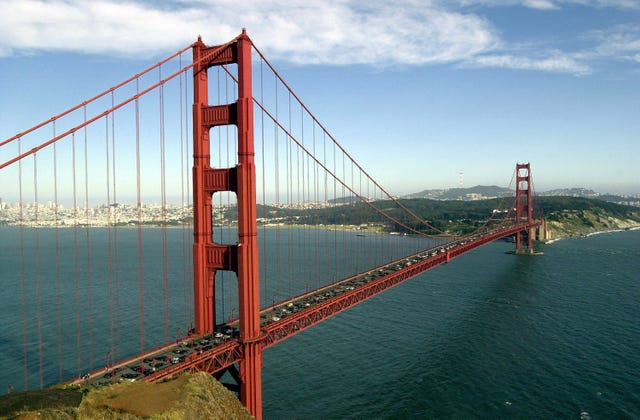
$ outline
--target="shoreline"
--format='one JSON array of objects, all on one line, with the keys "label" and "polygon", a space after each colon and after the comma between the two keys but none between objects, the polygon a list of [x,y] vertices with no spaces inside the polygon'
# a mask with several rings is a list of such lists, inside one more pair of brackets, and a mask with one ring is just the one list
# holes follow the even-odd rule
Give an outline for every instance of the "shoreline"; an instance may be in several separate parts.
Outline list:
[{"label": "shoreline", "polygon": [[[25,224],[0,224],[0,228],[63,229],[125,229],[127,230],[140,228],[145,229],[192,229],[192,223],[178,224],[169,224],[165,225],[153,223],[137,225],[126,224],[122,225],[88,225],[84,224],[72,225],[36,225],[27,223]],[[386,232],[374,227],[370,227],[364,228],[358,225],[312,225],[280,224],[275,223],[271,224],[258,224],[257,230],[268,229],[315,229],[329,231],[344,231],[355,232],[364,234],[383,235],[412,236],[413,234],[404,234],[397,232]],[[640,230],[640,224],[621,228],[619,227],[583,233],[578,232],[570,234],[561,235],[545,241],[539,241],[545,244],[552,244],[559,241],[567,239],[576,239],[611,233]],[[233,229],[238,227],[235,225],[226,225],[224,226],[213,226],[213,232],[217,229]],[[443,238],[449,237],[442,234]],[[552,228],[548,231],[554,232]],[[439,235],[431,235],[436,237]]]},{"label": "shoreline", "polygon": [[571,239],[576,239],[587,238],[593,236],[612,233],[618,233],[622,232],[640,230],[640,225],[636,225],[626,228],[619,228],[611,229],[596,231],[584,234],[564,236],[559,237],[543,242],[545,245],[549,244],[549,245],[562,240]]}]

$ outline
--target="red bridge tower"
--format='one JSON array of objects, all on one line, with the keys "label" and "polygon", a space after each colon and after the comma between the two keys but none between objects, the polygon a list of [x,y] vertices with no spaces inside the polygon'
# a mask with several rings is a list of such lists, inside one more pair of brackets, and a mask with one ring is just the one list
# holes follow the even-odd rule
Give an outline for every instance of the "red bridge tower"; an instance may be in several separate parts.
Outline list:
[{"label": "red bridge tower", "polygon": [[[194,273],[195,328],[196,334],[207,334],[215,331],[215,275],[217,270],[229,270],[237,273],[239,308],[240,338],[243,356],[240,362],[240,398],[252,415],[261,419],[262,395],[261,373],[262,367],[262,350],[258,341],[260,335],[258,249],[256,215],[256,175],[254,159],[254,135],[251,60],[252,44],[244,29],[242,34],[230,43],[219,46],[208,47],[199,39],[193,48],[194,96],[193,118],[194,144],[193,188],[194,194],[194,240],[193,251]],[[213,241],[212,228],[212,194],[222,191],[234,191],[237,195],[238,219],[238,236],[237,245],[218,244]],[[213,126],[236,124],[238,134],[238,165],[231,168],[210,168],[210,130]],[[238,98],[236,103],[212,106],[208,105],[208,68],[233,63],[237,63],[238,89]]]},{"label": "red bridge tower", "polygon": [[516,253],[533,253],[533,248],[532,244],[533,238],[532,232],[533,216],[532,212],[533,210],[532,203],[531,178],[530,164],[516,164],[516,223],[527,223],[528,229],[516,233]]}]

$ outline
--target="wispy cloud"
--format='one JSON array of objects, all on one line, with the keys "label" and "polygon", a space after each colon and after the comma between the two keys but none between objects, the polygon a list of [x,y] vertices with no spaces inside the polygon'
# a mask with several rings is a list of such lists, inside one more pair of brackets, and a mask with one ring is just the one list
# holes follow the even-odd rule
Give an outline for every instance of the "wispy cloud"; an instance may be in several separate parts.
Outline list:
[{"label": "wispy cloud", "polygon": [[526,7],[542,10],[555,10],[560,8],[553,0],[525,0],[522,4]]},{"label": "wispy cloud", "polygon": [[[272,60],[281,60],[296,64],[343,65],[359,64],[381,66],[461,63],[466,65],[581,74],[588,74],[587,54],[561,51],[551,45],[546,49],[516,50],[500,35],[500,31],[486,18],[466,6],[472,5],[497,6],[517,5],[551,12],[569,3],[603,7],[634,7],[628,0],[460,0],[456,3],[433,0],[368,1],[348,0],[321,2],[302,0],[201,0],[197,1],[177,0],[150,1],[146,0],[2,0],[0,4],[0,57],[42,51],[65,51],[124,56],[149,56],[171,52],[192,42],[200,34],[208,44],[225,42],[239,33],[244,26],[254,41]],[[617,43],[611,38],[607,47],[602,43],[602,50],[624,52],[632,59],[637,59],[639,50],[632,41],[620,35]]]},{"label": "wispy cloud", "polygon": [[52,50],[124,55],[151,54],[188,44],[200,33],[208,43],[224,42],[237,34],[242,27],[247,27],[252,37],[271,54],[295,63],[372,64],[389,62],[417,64],[455,61],[471,54],[491,50],[498,40],[493,27],[480,17],[439,8],[423,2],[405,1],[401,5],[378,1],[368,2],[365,8],[358,1],[346,0],[335,2],[310,2],[303,0],[275,0],[232,2],[228,0],[195,2],[189,5],[180,1],[156,3],[136,1],[96,0],[4,0],[0,5],[0,49],[5,55],[25,51]]},{"label": "wispy cloud", "polygon": [[626,61],[637,61],[640,54],[640,27],[633,25],[618,25],[608,30],[601,30],[592,32],[587,36],[599,43],[593,51],[584,54],[589,55],[593,58],[625,60]]},{"label": "wispy cloud", "polygon": [[491,67],[495,67],[525,70],[533,70],[584,75],[591,73],[591,68],[587,65],[567,55],[560,52],[553,52],[548,56],[533,58],[508,54],[492,54],[475,57],[473,61],[468,64],[472,66]]},{"label": "wispy cloud", "polygon": [[602,8],[633,9],[640,9],[640,3],[636,0],[458,0],[458,3],[464,6],[479,6],[477,5],[496,7],[508,7],[519,6],[541,10],[560,10],[563,6],[578,5],[587,7]]}]

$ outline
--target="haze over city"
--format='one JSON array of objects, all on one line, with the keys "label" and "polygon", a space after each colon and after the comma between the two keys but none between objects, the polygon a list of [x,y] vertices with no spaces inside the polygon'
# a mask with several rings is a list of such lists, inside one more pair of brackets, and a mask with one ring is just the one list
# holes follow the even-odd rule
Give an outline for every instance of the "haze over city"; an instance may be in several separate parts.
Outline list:
[{"label": "haze over city", "polygon": [[640,153],[640,27],[640,3],[626,0],[421,1],[361,2],[250,1],[238,3],[214,1],[46,1],[6,0],[0,6],[0,139],[5,139],[112,86],[140,70],[194,41],[199,34],[209,46],[230,40],[243,28],[317,117],[372,176],[394,194],[403,195],[426,189],[458,187],[463,173],[464,186],[508,184],[515,162],[531,162],[537,190],[580,186],[601,192],[640,193],[640,169],[636,161]]}]

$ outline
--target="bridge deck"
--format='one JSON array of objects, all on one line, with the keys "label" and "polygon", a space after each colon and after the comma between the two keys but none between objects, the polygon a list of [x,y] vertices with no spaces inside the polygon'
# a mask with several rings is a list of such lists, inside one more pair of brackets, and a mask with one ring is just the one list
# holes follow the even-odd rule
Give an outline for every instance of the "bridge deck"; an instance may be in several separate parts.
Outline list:
[{"label": "bridge deck", "polygon": [[[511,235],[528,227],[520,225],[496,229],[485,234],[464,238],[433,247],[285,301],[261,311],[261,322],[262,332],[260,341],[263,348],[267,348],[328,318],[417,275],[492,241]],[[213,374],[238,362],[242,357],[242,344],[238,336],[238,320],[218,327],[218,331],[208,335],[191,335],[164,346],[74,379],[70,383],[88,383],[102,385],[119,381],[143,379],[156,382],[188,370],[203,370]]]}]

